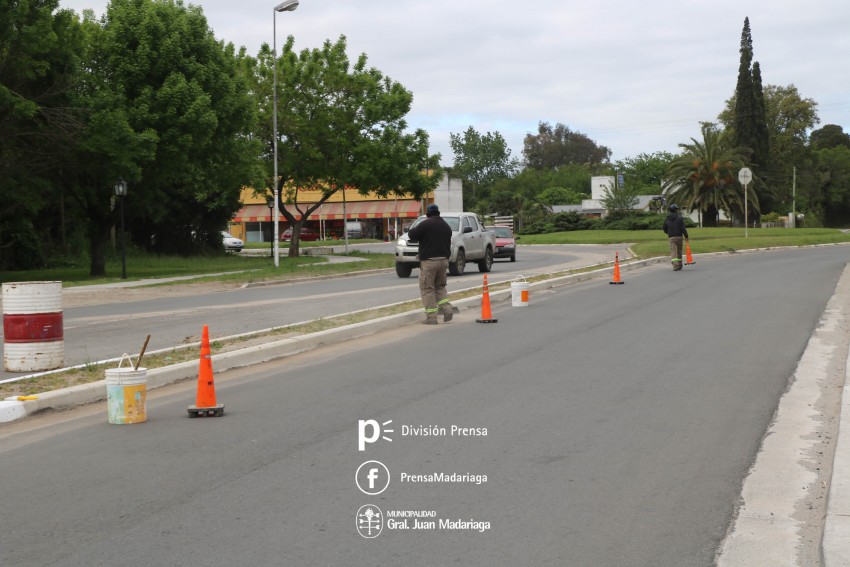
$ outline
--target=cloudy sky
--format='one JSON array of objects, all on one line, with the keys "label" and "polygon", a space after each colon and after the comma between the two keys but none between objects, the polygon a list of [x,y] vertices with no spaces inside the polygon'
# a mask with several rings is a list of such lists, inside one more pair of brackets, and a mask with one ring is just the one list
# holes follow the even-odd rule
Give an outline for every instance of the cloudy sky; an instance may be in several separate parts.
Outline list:
[{"label": "cloudy sky", "polygon": [[[764,84],[796,85],[801,95],[817,102],[821,124],[838,124],[850,133],[850,3],[846,0],[581,0],[302,0],[296,11],[277,14],[277,47],[293,34],[297,49],[320,47],[325,40],[347,36],[351,60],[365,52],[371,65],[413,92],[414,102],[408,125],[429,131],[432,151],[441,153],[444,166],[453,164],[449,133],[461,133],[471,126],[481,133],[499,131],[507,141],[514,157],[521,158],[523,136],[536,131],[539,121],[564,124],[612,150],[614,160],[657,151],[677,151],[679,144],[699,135],[699,121],[714,121],[736,86],[741,31],[745,16],[750,18],[755,60],[760,62]],[[256,53],[262,43],[272,44],[275,0],[197,0],[189,3],[201,6],[216,37]],[[89,7],[101,16],[107,0],[60,0],[61,6],[80,11]]]}]

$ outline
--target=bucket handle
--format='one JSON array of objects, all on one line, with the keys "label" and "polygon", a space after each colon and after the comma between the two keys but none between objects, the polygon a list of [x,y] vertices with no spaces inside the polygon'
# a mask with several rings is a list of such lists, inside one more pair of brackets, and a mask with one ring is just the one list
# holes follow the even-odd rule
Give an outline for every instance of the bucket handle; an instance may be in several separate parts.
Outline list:
[{"label": "bucket handle", "polygon": [[526,282],[527,284],[527,279],[522,275],[518,275],[511,281],[516,281],[520,279],[521,278],[523,282]]},{"label": "bucket handle", "polygon": [[127,361],[129,366],[133,368],[134,364],[130,356],[126,353],[124,353],[120,358],[119,363],[117,368],[122,368],[122,366],[125,360]]}]

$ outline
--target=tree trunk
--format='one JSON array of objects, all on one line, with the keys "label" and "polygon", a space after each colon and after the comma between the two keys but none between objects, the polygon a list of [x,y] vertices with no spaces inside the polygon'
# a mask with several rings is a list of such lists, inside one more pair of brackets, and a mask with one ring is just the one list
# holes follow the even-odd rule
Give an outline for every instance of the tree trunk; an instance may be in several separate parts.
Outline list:
[{"label": "tree trunk", "polygon": [[718,211],[712,203],[706,209],[703,214],[703,226],[708,227],[718,227]]},{"label": "tree trunk", "polygon": [[106,277],[105,262],[106,251],[109,240],[109,235],[112,228],[112,224],[107,222],[99,223],[90,220],[89,229],[88,229],[90,244],[90,277]]},{"label": "tree trunk", "polygon": [[292,222],[292,237],[289,244],[289,251],[288,256],[292,258],[293,257],[300,257],[300,231],[303,224],[303,220],[304,219]]}]

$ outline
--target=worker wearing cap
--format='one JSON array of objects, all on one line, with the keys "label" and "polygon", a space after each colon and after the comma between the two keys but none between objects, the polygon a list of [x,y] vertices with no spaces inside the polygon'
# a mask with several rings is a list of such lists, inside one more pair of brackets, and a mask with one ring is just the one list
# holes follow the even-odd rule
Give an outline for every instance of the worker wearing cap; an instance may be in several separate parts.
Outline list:
[{"label": "worker wearing cap", "polygon": [[429,204],[426,209],[426,219],[413,227],[408,233],[411,241],[418,241],[420,267],[419,282],[421,296],[426,316],[424,324],[437,325],[437,314],[443,312],[444,322],[452,320],[453,313],[446,289],[448,263],[451,253],[452,229],[441,217],[437,204]]},{"label": "worker wearing cap", "polygon": [[681,271],[683,263],[682,259],[683,239],[688,239],[688,234],[683,217],[678,214],[678,207],[675,203],[669,206],[669,213],[664,222],[663,227],[663,231],[668,235],[669,241],[671,260],[674,271]]}]

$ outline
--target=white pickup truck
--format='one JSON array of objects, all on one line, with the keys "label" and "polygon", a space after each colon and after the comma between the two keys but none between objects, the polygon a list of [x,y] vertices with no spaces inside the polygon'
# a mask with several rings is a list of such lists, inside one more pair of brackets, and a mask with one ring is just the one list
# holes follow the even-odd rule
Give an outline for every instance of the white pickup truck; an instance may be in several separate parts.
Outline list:
[{"label": "white pickup truck", "polygon": [[[449,261],[449,274],[454,275],[460,275],[464,272],[467,261],[476,261],[480,272],[490,272],[493,262],[496,238],[495,232],[485,227],[476,214],[464,212],[442,212],[440,216],[449,224],[453,232],[451,254]],[[409,234],[405,233],[398,239],[395,250],[397,275],[402,278],[406,278],[410,276],[413,269],[419,267],[418,243],[409,239]],[[411,228],[427,218],[421,215],[413,224]]]}]

